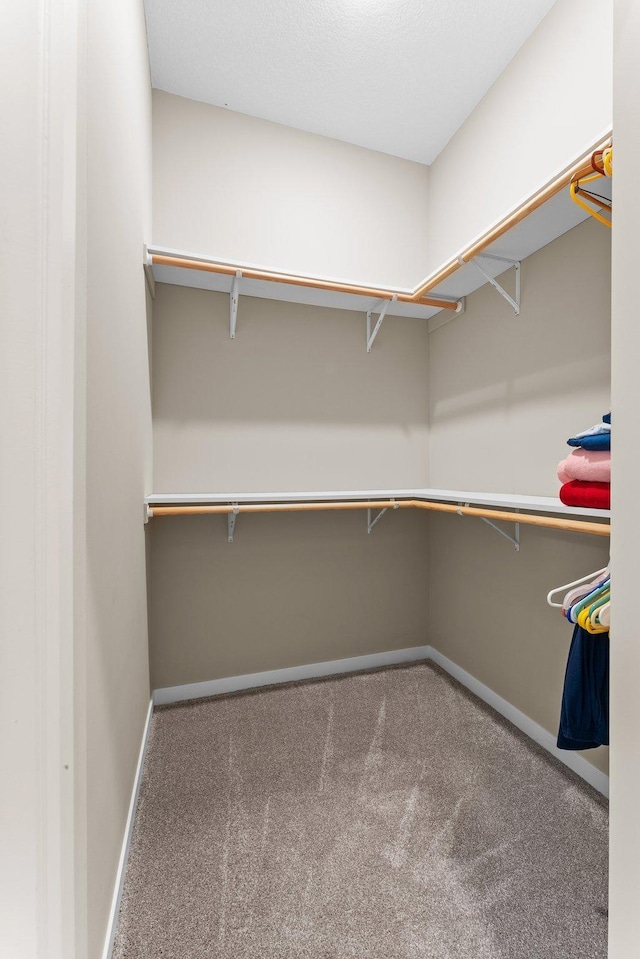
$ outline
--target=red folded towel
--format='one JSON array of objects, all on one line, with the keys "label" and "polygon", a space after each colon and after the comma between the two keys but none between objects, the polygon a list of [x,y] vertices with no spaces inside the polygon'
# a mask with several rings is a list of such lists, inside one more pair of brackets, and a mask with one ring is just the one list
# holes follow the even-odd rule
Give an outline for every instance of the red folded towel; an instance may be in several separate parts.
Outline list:
[{"label": "red folded towel", "polygon": [[599,509],[610,509],[610,483],[581,481],[574,480],[561,486],[559,497],[562,503],[568,506]]}]

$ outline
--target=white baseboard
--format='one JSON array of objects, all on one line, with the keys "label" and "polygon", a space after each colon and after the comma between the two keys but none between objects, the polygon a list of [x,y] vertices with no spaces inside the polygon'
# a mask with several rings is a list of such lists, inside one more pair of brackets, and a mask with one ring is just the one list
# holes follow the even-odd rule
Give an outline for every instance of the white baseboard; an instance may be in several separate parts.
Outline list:
[{"label": "white baseboard", "polygon": [[148,738],[153,710],[153,700],[151,700],[148,707],[135,774],[118,866],[102,956],[102,959],[111,959],[118,915],[122,893],[125,873],[133,829]]},{"label": "white baseboard", "polygon": [[303,665],[251,674],[224,678],[197,683],[154,689],[153,694],[153,705],[163,705],[197,698],[208,697],[241,690],[328,676],[337,674],[424,660],[430,658],[430,646],[419,646],[325,662]]},{"label": "white baseboard", "polygon": [[430,647],[430,659],[463,685],[507,719],[530,738],[541,746],[592,786],[599,792],[608,797],[609,793],[609,777],[591,764],[579,753],[558,749],[556,745],[556,737],[477,679],[432,647]]}]

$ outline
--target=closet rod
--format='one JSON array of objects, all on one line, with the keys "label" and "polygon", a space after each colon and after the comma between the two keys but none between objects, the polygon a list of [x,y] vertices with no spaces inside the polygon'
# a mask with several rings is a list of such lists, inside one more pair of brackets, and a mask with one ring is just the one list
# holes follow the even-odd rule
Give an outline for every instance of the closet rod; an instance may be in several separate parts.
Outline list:
[{"label": "closet rod", "polygon": [[233,276],[240,270],[243,278],[266,281],[329,291],[390,300],[395,296],[397,301],[411,303],[416,302],[420,305],[455,311],[460,309],[460,301],[430,297],[417,297],[411,292],[397,292],[307,277],[274,272],[164,254],[151,253],[152,264],[158,265],[183,268]]},{"label": "closet rod", "polygon": [[552,180],[522,203],[480,237],[425,280],[414,290],[413,299],[418,301],[481,252],[562,190],[569,187],[573,179],[584,177],[593,173],[591,158],[594,151],[602,150],[611,145],[611,136],[608,136],[568,169]]},{"label": "closet rod", "polygon": [[610,524],[582,521],[531,514],[519,513],[429,501],[415,500],[382,500],[377,501],[290,503],[222,505],[166,506],[152,506],[149,511],[152,516],[196,515],[242,513],[289,512],[366,509],[403,508],[415,508],[467,516],[486,518],[561,530],[579,532],[602,536],[610,536]]}]

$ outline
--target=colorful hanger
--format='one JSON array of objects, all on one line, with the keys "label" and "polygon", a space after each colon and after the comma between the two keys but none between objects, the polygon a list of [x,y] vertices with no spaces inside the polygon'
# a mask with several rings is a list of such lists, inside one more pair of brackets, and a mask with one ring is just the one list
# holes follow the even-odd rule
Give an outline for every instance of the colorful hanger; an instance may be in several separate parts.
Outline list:
[{"label": "colorful hanger", "polygon": [[570,195],[572,200],[597,220],[611,229],[612,222],[596,210],[595,210],[582,199],[583,195],[590,202],[602,210],[607,210],[612,213],[612,206],[606,198],[597,195],[583,189],[581,184],[587,184],[603,178],[604,173],[598,172],[584,178],[573,180],[570,185]]},{"label": "colorful hanger", "polygon": [[562,609],[564,603],[555,603],[552,598],[556,593],[566,592],[572,588],[593,581],[600,581],[596,579],[604,574],[609,575],[609,567],[607,566],[602,569],[587,574],[574,581],[555,588],[550,591],[547,596],[547,603],[552,607]]}]

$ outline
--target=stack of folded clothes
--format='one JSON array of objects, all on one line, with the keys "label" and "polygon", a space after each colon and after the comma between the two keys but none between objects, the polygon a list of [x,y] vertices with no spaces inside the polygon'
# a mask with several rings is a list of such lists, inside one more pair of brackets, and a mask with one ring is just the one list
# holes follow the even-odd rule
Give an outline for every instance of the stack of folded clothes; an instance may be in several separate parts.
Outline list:
[{"label": "stack of folded clothes", "polygon": [[611,413],[606,413],[602,422],[568,440],[568,445],[573,447],[572,451],[558,466],[558,478],[563,485],[559,493],[560,500],[567,506],[601,509],[610,509],[611,453]]}]

